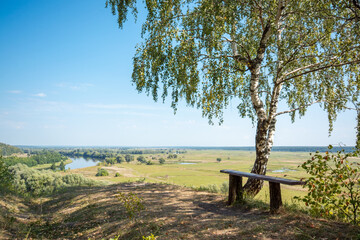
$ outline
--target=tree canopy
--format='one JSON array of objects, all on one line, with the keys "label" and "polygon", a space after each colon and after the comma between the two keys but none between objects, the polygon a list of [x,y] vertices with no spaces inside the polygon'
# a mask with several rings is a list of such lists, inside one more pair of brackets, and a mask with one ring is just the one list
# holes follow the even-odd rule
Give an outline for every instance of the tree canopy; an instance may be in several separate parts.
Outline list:
[{"label": "tree canopy", "polygon": [[[257,125],[256,141],[257,157],[252,172],[265,174],[268,157],[272,147],[276,121],[276,117],[282,114],[288,114],[295,120],[295,114],[304,115],[308,106],[318,102],[328,114],[330,130],[338,112],[344,109],[349,98],[346,93],[346,89],[352,83],[359,84],[359,21],[360,11],[358,0],[347,1],[273,0],[218,1],[214,0],[187,1],[177,0],[172,1],[150,0],[144,2],[147,16],[142,26],[142,34],[143,42],[138,46],[133,61],[133,69],[132,80],[139,92],[144,91],[156,101],[159,97],[164,100],[170,95],[172,108],[176,111],[178,103],[182,99],[190,106],[194,106],[202,110],[202,114],[212,122],[214,118],[223,121],[223,112],[232,100],[236,103],[241,117],[250,117]],[[118,17],[119,28],[123,26],[129,10],[137,17],[139,3],[134,0],[109,0],[105,2]],[[277,110],[279,101],[286,103],[289,109],[281,111]]]}]

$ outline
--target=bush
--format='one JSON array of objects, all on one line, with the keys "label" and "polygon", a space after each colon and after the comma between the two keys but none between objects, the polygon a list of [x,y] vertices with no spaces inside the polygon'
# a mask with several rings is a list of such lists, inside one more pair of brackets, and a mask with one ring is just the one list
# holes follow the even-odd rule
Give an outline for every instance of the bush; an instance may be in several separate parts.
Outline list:
[{"label": "bush", "polygon": [[218,161],[216,162],[221,162],[223,160],[220,158],[215,159]]},{"label": "bush", "polygon": [[125,156],[125,161],[128,163],[134,160],[134,156],[128,154],[126,155]]},{"label": "bush", "polygon": [[42,170],[42,171],[30,168],[23,164],[18,164],[13,166],[9,167],[9,172],[14,176],[12,182],[14,189],[17,194],[24,195],[37,196],[48,195],[60,190],[64,189],[68,187],[79,186],[91,186],[95,184],[94,181],[86,178],[81,175],[76,174],[72,174],[63,176],[50,170]]},{"label": "bush", "polygon": [[105,161],[108,165],[112,165],[116,163],[117,163],[117,162],[116,158],[106,158]]},{"label": "bush", "polygon": [[137,161],[141,163],[146,163],[146,160],[144,156],[139,156],[138,158],[137,156]]},{"label": "bush", "polygon": [[2,194],[11,190],[12,186],[12,182],[14,177],[12,173],[9,170],[7,166],[3,160],[1,155],[0,157],[0,194]]},{"label": "bush", "polygon": [[121,176],[120,173],[116,172],[115,177],[120,177]]},{"label": "bush", "polygon": [[160,158],[159,161],[160,164],[164,164],[165,163],[165,159],[164,158]]},{"label": "bush", "polygon": [[102,168],[98,168],[98,172],[97,172],[96,176],[109,176],[109,174],[107,170]]},{"label": "bush", "polygon": [[116,159],[117,163],[121,163],[124,162],[124,158],[121,156],[117,156]]},{"label": "bush", "polygon": [[[346,155],[343,150],[333,154],[327,152],[323,155],[318,152],[309,160],[303,163],[301,167],[311,176],[304,187],[308,189],[308,194],[303,197],[296,197],[296,199],[304,202],[306,206],[309,206],[311,213],[322,216],[332,218],[337,218],[347,222],[351,222],[355,224],[359,223],[360,207],[360,195],[359,186],[360,182],[359,173],[360,175],[359,163],[348,161],[353,157],[357,157],[360,152],[346,153]],[[329,145],[329,149],[333,148]]]}]

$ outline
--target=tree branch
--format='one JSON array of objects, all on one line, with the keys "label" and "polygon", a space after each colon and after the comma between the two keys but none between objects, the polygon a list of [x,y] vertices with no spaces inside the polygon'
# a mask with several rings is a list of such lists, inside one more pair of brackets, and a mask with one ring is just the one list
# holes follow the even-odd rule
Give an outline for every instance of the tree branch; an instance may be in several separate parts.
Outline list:
[{"label": "tree branch", "polygon": [[274,115],[274,117],[276,117],[283,114],[289,113],[300,110],[301,109],[312,105],[316,103],[323,102],[319,100],[306,105],[298,107],[298,108],[291,109],[286,111],[279,112]]},{"label": "tree branch", "polygon": [[[360,63],[360,59],[359,59],[352,61],[343,63],[335,64],[331,64],[319,67],[319,68],[314,69],[289,77],[278,82],[281,83],[282,83],[295,78],[298,77],[314,72],[318,71],[332,67],[338,67],[350,64],[359,63]],[[308,68],[315,67],[321,65],[321,63],[316,63],[318,64],[314,64],[303,67],[293,71],[285,75],[286,76],[287,76],[295,72],[296,72],[307,69]]]}]

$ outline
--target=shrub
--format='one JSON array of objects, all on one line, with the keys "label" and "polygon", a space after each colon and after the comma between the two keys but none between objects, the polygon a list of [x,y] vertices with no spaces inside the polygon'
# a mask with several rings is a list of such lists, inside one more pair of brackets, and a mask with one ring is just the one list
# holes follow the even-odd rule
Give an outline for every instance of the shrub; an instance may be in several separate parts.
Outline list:
[{"label": "shrub", "polygon": [[50,168],[51,170],[56,171],[56,167],[55,163],[52,163],[51,167]]},{"label": "shrub", "polygon": [[106,158],[105,161],[108,165],[112,165],[116,163],[117,163],[117,162],[116,158]]},{"label": "shrub", "polygon": [[120,173],[116,172],[115,177],[120,177],[121,176]]},{"label": "shrub", "polygon": [[9,167],[9,172],[14,176],[12,182],[15,192],[21,195],[39,196],[44,195],[48,195],[60,190],[64,189],[68,187],[79,186],[91,186],[95,184],[94,181],[86,178],[81,175],[76,174],[72,174],[63,176],[50,170],[42,170],[42,171],[30,168],[23,164],[18,164],[13,166]]},{"label": "shrub", "polygon": [[102,168],[98,168],[98,172],[97,172],[96,176],[109,176],[109,174],[107,170]]},{"label": "shrub", "polygon": [[7,166],[3,160],[1,155],[0,158],[0,194],[2,194],[12,189],[12,182],[14,177],[12,173],[9,170]]},{"label": "shrub", "polygon": [[61,172],[62,171],[65,171],[65,165],[63,161],[61,161],[60,164],[59,168]]},{"label": "shrub", "polygon": [[136,216],[140,214],[142,210],[146,209],[145,208],[142,198],[140,198],[135,194],[131,192],[127,194],[119,192],[118,196],[117,197],[118,199],[123,205],[124,206],[128,216],[131,219],[136,219]]},{"label": "shrub", "polygon": [[139,156],[138,158],[137,156],[137,161],[141,163],[146,163],[146,160],[144,156]]},{"label": "shrub", "polygon": [[147,236],[142,236],[142,239],[145,240],[155,240],[159,237],[157,236],[156,236],[152,234]]},{"label": "shrub", "polygon": [[223,160],[220,158],[215,159],[218,161],[216,162],[221,162]]},{"label": "shrub", "polygon": [[117,163],[121,163],[125,161],[124,160],[123,156],[117,156],[116,159]]},{"label": "shrub", "polygon": [[125,155],[125,161],[128,163],[134,160],[134,156],[133,156],[129,154]]},{"label": "shrub", "polygon": [[[343,150],[333,154],[328,152],[322,155],[318,152],[300,166],[311,176],[304,187],[308,189],[308,194],[303,197],[296,197],[296,199],[304,202],[306,206],[309,206],[311,213],[322,216],[332,218],[337,218],[347,222],[351,222],[355,224],[359,223],[360,207],[360,195],[359,186],[360,182],[359,173],[360,175],[359,163],[348,161],[353,157],[357,157],[360,152],[346,153]],[[329,149],[333,148],[329,145]]]},{"label": "shrub", "polygon": [[160,164],[164,164],[165,163],[165,159],[164,158],[160,158],[159,161]]}]

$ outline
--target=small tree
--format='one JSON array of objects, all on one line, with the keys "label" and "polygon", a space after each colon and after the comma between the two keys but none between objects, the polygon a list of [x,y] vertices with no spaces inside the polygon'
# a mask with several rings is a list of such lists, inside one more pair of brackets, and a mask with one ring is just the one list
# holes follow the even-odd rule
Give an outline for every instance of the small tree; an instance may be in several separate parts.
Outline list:
[{"label": "small tree", "polygon": [[[359,23],[360,9],[353,3],[358,1],[332,0],[317,1],[309,0],[295,0],[255,1],[251,0],[227,1],[145,1],[147,14],[142,27],[143,43],[138,45],[133,61],[133,69],[132,80],[139,92],[143,91],[152,96],[155,101],[160,97],[164,102],[169,95],[175,113],[181,98],[189,105],[201,109],[203,116],[208,118],[210,123],[216,118],[223,123],[223,112],[235,97],[240,117],[250,117],[256,127],[255,145],[256,149],[256,156],[251,172],[258,174],[266,174],[269,158],[273,143],[277,118],[284,114],[289,114],[294,122],[295,114],[304,115],[308,107],[315,103],[322,103],[320,106],[327,111],[330,131],[338,112],[345,107],[347,101],[342,99],[345,89],[345,79],[353,79],[359,76],[360,52]],[[113,15],[117,14],[119,27],[122,27],[130,12],[137,15],[137,0],[106,0],[106,6],[110,5]],[[249,178],[244,187],[249,195],[258,194],[264,181]],[[284,111],[279,111],[278,106],[280,101],[289,108]]]},{"label": "small tree", "polygon": [[219,163],[223,160],[220,158],[215,159],[218,161],[216,162],[220,162]]},{"label": "small tree", "polygon": [[116,159],[117,163],[121,163],[125,161],[124,160],[123,156],[119,155],[121,156],[117,156]]},{"label": "small tree", "polygon": [[50,168],[51,170],[56,171],[56,167],[55,163],[52,163],[51,167]]},{"label": "small tree", "polygon": [[5,163],[2,158],[2,156],[0,156],[0,194],[3,194],[8,191],[11,190],[12,186],[12,183],[14,176],[9,170],[7,165]]},{"label": "small tree", "polygon": [[116,159],[111,157],[112,158],[108,157],[105,159],[105,162],[110,165],[112,165],[116,163],[118,161]]},{"label": "small tree", "polygon": [[164,164],[165,163],[165,159],[164,158],[160,158],[159,161],[160,164]]},{"label": "small tree", "polygon": [[146,163],[146,160],[144,156],[139,156],[138,158],[137,156],[137,161],[141,163]]},{"label": "small tree", "polygon": [[94,176],[109,176],[109,174],[107,170],[102,168],[98,168],[98,171],[96,175]]},{"label": "small tree", "polygon": [[128,154],[126,155],[125,156],[125,161],[128,163],[134,160],[134,156],[129,154]]},{"label": "small tree", "polygon": [[[351,162],[351,158],[359,156],[359,152],[350,153],[346,153],[342,150],[334,154],[327,152],[324,155],[318,152],[307,161],[301,165],[310,176],[304,187],[308,189],[308,194],[303,197],[297,197],[297,199],[304,202],[306,206],[309,206],[312,213],[326,217],[335,218],[335,217],[354,224],[358,224],[360,219],[360,191],[359,187],[360,181],[360,168],[359,163]],[[329,150],[333,147],[329,146]]]},{"label": "small tree", "polygon": [[60,164],[59,168],[61,172],[62,171],[65,171],[65,165],[63,161],[61,161]]}]

